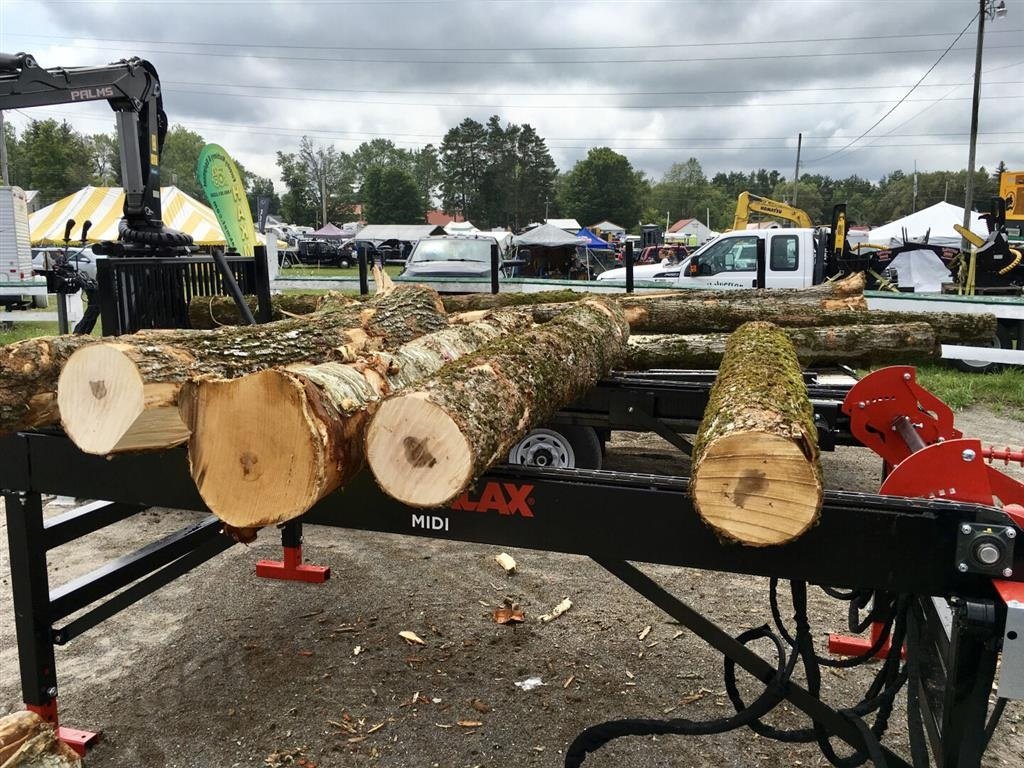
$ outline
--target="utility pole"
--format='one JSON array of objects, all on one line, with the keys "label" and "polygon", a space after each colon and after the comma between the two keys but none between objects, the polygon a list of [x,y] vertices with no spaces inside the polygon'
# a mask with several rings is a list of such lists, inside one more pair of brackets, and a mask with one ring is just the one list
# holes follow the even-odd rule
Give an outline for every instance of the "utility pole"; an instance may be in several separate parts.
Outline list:
[{"label": "utility pole", "polygon": [[322,173],[321,180],[322,215],[321,227],[326,226],[327,221],[326,216],[326,211],[327,207],[326,202],[326,185],[325,174]]},{"label": "utility pole", "polygon": [[[976,144],[978,128],[983,40],[985,22],[991,0],[979,0],[978,26],[973,94],[968,167],[965,189],[965,197],[963,227],[968,228],[971,222],[971,211],[973,206],[974,186],[974,177],[976,154]],[[997,6],[993,5],[992,11],[993,15],[1005,15],[1005,2]],[[965,251],[968,246],[966,239],[962,239],[962,247]]]},{"label": "utility pole", "polygon": [[9,186],[8,162],[5,127],[3,113],[4,111],[0,110],[0,177],[4,186]]},{"label": "utility pole", "polygon": [[918,186],[918,176],[916,158],[914,164],[913,188],[912,199],[912,212],[916,212],[917,208]]},{"label": "utility pole", "polygon": [[793,193],[793,201],[792,203],[794,207],[797,205],[799,176],[800,159],[802,144],[802,133],[798,133],[798,144],[796,158],[796,165],[794,174]]}]

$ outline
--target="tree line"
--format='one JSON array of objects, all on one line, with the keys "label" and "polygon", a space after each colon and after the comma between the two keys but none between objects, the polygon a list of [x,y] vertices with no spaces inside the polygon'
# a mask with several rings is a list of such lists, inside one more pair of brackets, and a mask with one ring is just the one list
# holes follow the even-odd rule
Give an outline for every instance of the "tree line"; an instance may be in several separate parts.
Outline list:
[{"label": "tree line", "polygon": [[[441,143],[408,150],[383,137],[367,141],[349,153],[303,136],[297,151],[275,153],[283,189],[239,165],[255,216],[257,197],[270,196],[270,212],[294,224],[318,226],[361,218],[370,223],[420,223],[427,211],[440,206],[450,215],[459,214],[479,227],[520,229],[549,215],[572,217],[589,226],[606,218],[634,232],[640,224],[695,217],[719,231],[732,223],[737,195],[743,191],[798,205],[817,223],[827,223],[834,203],[846,202],[851,224],[879,225],[943,200],[963,205],[966,170],[907,173],[897,169],[873,181],[854,174],[842,179],[820,174],[802,174],[797,185],[777,169],[719,172],[708,178],[696,156],[673,164],[659,179],[649,178],[625,156],[607,147],[594,148],[568,171],[560,174],[542,136],[529,124],[504,123],[494,115],[483,124],[468,117],[447,132]],[[5,124],[11,184],[38,190],[45,205],[90,184],[108,186],[119,184],[120,162],[116,134],[80,134],[67,123],[50,119],[32,122],[20,133]],[[206,203],[205,195],[195,178],[195,166],[205,137],[177,124],[165,135],[161,180]],[[1006,167],[1001,161],[993,174],[980,167],[975,176],[975,200],[981,209],[998,190],[998,176]]]}]

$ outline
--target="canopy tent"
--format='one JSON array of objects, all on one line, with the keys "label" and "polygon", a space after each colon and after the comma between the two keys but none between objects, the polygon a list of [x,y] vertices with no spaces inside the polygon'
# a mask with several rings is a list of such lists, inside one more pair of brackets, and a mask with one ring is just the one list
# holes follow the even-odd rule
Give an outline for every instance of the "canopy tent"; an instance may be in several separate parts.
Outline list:
[{"label": "canopy tent", "polygon": [[[894,240],[901,244],[904,229],[908,239],[921,241],[928,233],[930,242],[942,245],[955,245],[960,243],[961,237],[953,228],[954,224],[963,224],[964,208],[944,202],[940,202],[870,231],[868,241],[874,244],[888,246]],[[987,233],[987,228],[977,213],[972,211],[970,229],[984,237]]]},{"label": "canopy tent", "polygon": [[[118,240],[118,223],[123,216],[124,190],[120,188],[88,186],[71,195],[33,213],[29,216],[30,236],[33,245],[55,245],[63,243],[65,226],[68,219],[76,220],[76,227],[72,232],[72,239],[81,231],[81,225],[87,220],[93,222],[86,239],[90,243]],[[196,245],[211,246],[226,246],[226,241],[212,209],[173,186],[161,188],[162,213],[165,225],[190,235]],[[264,243],[264,237],[256,232],[256,243]]]},{"label": "canopy tent", "polygon": [[371,225],[363,226],[354,236],[354,240],[380,243],[390,240],[395,240],[403,242],[416,242],[428,236],[445,234],[443,227],[426,224],[422,225]]},{"label": "canopy tent", "polygon": [[454,220],[444,225],[444,229],[447,234],[475,234],[480,231],[469,221],[454,221]]},{"label": "canopy tent", "polygon": [[573,246],[586,244],[579,236],[571,234],[553,224],[544,224],[513,238],[513,243],[518,246],[533,246],[550,247]]},{"label": "canopy tent", "polygon": [[311,233],[311,237],[322,239],[337,240],[344,239],[351,236],[351,232],[346,232],[342,229],[329,222],[326,225]]},{"label": "canopy tent", "polygon": [[614,246],[607,241],[603,240],[591,231],[585,228],[581,228],[577,233],[577,237],[584,240],[579,245],[583,245],[593,250],[613,250]]}]

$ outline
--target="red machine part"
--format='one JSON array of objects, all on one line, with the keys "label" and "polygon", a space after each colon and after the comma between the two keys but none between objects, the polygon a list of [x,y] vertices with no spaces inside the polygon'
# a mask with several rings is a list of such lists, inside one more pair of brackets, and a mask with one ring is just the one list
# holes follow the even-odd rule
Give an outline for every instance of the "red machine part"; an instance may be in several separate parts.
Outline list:
[{"label": "red machine part", "polygon": [[53,698],[47,705],[38,705],[26,704],[26,709],[35,713],[48,722],[56,726],[58,739],[65,743],[81,757],[84,757],[88,749],[92,748],[99,741],[101,734],[97,732],[92,732],[58,725],[58,714],[57,699]]},{"label": "red machine part", "polygon": [[892,366],[871,372],[851,388],[841,408],[849,416],[851,432],[861,443],[879,455],[891,466],[896,466],[913,452],[900,428],[908,419],[916,435],[924,445],[960,438],[963,434],[954,428],[952,410],[934,395],[919,385],[916,380],[916,369],[910,366]]},{"label": "red machine part", "polygon": [[261,560],[256,563],[256,575],[260,577],[304,582],[309,583],[324,583],[330,576],[330,567],[311,565],[302,562],[302,550],[301,546],[283,546],[283,561]]},{"label": "red machine part", "polygon": [[[869,373],[849,391],[841,409],[850,417],[852,434],[864,445],[879,454],[892,469],[883,482],[880,494],[965,501],[991,505],[998,504],[1018,528],[1024,528],[1024,485],[985,463],[995,461],[1024,463],[1024,452],[1005,448],[984,447],[976,439],[962,439],[962,433],[954,428],[952,409],[917,383],[915,368],[907,366],[893,366]],[[868,651],[881,632],[882,624],[874,622],[869,639],[832,634],[828,642],[829,652],[838,655],[859,655]],[[995,581],[996,586],[1013,584],[1012,593],[1021,597],[1024,593],[1024,584]],[[875,656],[882,659],[890,650],[887,642]]]}]

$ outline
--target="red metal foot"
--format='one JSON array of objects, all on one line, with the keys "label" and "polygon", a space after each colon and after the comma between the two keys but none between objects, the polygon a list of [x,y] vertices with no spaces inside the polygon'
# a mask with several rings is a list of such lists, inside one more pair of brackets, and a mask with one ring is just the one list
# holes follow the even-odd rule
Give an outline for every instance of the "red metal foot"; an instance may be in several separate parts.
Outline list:
[{"label": "red metal foot", "polygon": [[95,746],[102,735],[98,732],[92,732],[63,726],[59,726],[57,730],[58,738],[76,752],[80,757],[84,757],[87,751]]},{"label": "red metal foot", "polygon": [[45,720],[57,726],[57,737],[66,744],[81,757],[84,757],[87,751],[96,745],[101,736],[101,732],[92,732],[58,725],[57,708],[57,700],[53,699],[49,704],[43,705],[26,704],[26,709],[37,714]]},{"label": "red metal foot", "polygon": [[[832,655],[845,656],[859,656],[869,651],[881,635],[885,624],[881,622],[872,622],[870,637],[864,638],[830,633],[828,641],[828,650]],[[891,649],[891,645],[888,638],[875,654],[873,658],[882,659],[887,657]],[[901,659],[906,659],[906,651],[905,646],[901,651]]]},{"label": "red metal foot", "polygon": [[312,583],[324,583],[330,576],[330,567],[311,565],[302,563],[302,547],[283,547],[283,561],[269,560],[259,560],[256,565],[256,573],[258,577],[297,581]]}]

